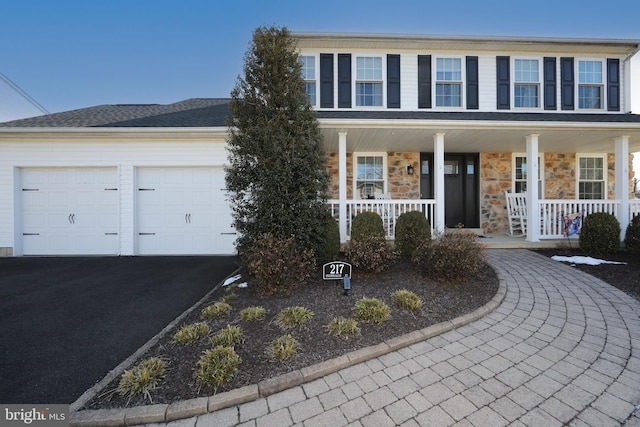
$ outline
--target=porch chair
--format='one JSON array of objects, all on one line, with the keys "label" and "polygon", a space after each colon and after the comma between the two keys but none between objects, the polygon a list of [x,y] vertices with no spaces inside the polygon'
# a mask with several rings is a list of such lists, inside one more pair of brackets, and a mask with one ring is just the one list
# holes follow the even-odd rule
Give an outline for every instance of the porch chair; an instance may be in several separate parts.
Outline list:
[{"label": "porch chair", "polygon": [[526,197],[526,193],[512,193],[505,191],[506,204],[509,227],[509,235],[514,236],[516,232],[519,232],[518,236],[526,236],[526,221],[527,216]]},{"label": "porch chair", "polygon": [[[377,204],[377,212],[382,219],[384,228],[387,235],[389,234],[389,226],[391,219],[391,208],[390,204]],[[375,193],[375,200],[391,200],[391,196],[390,193]]]}]

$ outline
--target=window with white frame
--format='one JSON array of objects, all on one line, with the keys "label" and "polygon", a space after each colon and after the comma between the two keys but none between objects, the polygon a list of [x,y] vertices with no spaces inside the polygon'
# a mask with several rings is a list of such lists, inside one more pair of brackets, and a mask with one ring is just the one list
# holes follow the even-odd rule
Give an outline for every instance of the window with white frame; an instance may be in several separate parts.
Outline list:
[{"label": "window with white frame", "polygon": [[381,57],[356,57],[356,75],[355,90],[356,106],[383,106],[383,70]]},{"label": "window with white frame", "polygon": [[603,66],[601,61],[581,61],[578,61],[578,108],[583,109],[603,109]]},{"label": "window with white frame", "polygon": [[[513,154],[513,184],[512,188],[515,193],[523,193],[527,191],[527,175],[528,171],[526,154],[516,153],[518,154]],[[538,169],[537,173],[538,179],[538,194],[539,198],[544,198],[543,165],[541,159],[545,157],[543,153],[538,153]]]},{"label": "window with white frame", "polygon": [[517,108],[539,108],[540,79],[539,61],[536,59],[514,59],[514,106]]},{"label": "window with white frame", "polygon": [[316,75],[315,56],[300,56],[299,58],[302,68],[302,76],[305,82],[305,90],[309,97],[311,104],[315,106],[316,104]]},{"label": "window with white frame", "polygon": [[436,106],[443,107],[462,107],[462,60],[459,58],[436,58],[436,71],[435,94],[435,100]]},{"label": "window with white frame", "polygon": [[386,180],[387,176],[386,169],[386,153],[354,153],[354,198],[359,199],[373,199],[378,194],[382,194],[386,192]]},{"label": "window with white frame", "polygon": [[606,199],[606,164],[605,155],[577,155],[578,177],[578,189],[577,191],[579,199],[594,199],[601,200]]}]

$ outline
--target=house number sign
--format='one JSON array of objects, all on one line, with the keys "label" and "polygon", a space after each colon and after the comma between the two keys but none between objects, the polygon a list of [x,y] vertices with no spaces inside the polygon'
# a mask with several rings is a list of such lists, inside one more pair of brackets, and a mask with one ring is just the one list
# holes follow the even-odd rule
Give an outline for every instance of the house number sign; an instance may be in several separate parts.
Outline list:
[{"label": "house number sign", "polygon": [[351,264],[345,262],[337,261],[333,261],[335,262],[330,262],[323,265],[323,280],[342,280],[345,276],[351,277],[352,273],[352,268]]}]

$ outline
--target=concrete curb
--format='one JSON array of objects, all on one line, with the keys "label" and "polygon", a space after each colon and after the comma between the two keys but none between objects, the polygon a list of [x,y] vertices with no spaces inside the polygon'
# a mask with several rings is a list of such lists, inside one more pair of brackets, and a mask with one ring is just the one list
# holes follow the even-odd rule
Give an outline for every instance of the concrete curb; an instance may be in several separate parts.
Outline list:
[{"label": "concrete curb", "polygon": [[[505,279],[497,272],[499,283],[498,291],[491,301],[478,309],[457,318],[434,325],[393,338],[379,344],[363,348],[329,360],[262,381],[257,384],[243,387],[211,396],[192,399],[173,403],[169,405],[151,405],[128,408],[78,411],[72,408],[69,421],[71,427],[116,427],[150,423],[167,422],[196,416],[252,401],[314,380],[348,367],[380,356],[441,334],[480,319],[498,307],[505,298],[507,289]],[[108,382],[104,380],[88,391],[97,389],[85,402],[89,400],[99,390],[98,386],[105,382],[102,386],[107,384],[128,366],[127,362],[141,352],[139,351],[128,359],[111,372],[108,376],[124,365],[121,371],[113,376]],[[172,326],[194,309],[192,307],[169,326]],[[168,326],[153,339],[158,339],[171,328]]]}]

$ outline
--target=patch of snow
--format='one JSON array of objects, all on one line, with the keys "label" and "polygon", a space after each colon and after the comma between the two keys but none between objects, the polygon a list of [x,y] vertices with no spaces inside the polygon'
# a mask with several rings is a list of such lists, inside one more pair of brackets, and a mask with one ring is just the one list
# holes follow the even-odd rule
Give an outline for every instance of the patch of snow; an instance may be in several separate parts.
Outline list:
[{"label": "patch of snow", "polygon": [[580,256],[570,256],[572,257],[558,256],[557,255],[550,258],[556,261],[569,262],[575,264],[597,265],[604,264],[627,264],[624,262],[608,261],[590,257]]},{"label": "patch of snow", "polygon": [[233,283],[239,279],[240,279],[241,275],[239,274],[234,276],[233,276],[226,279],[223,284],[222,286],[225,287]]},{"label": "patch of snow", "polygon": [[247,282],[244,282],[239,284],[236,286],[239,288],[247,288],[249,286]]}]

